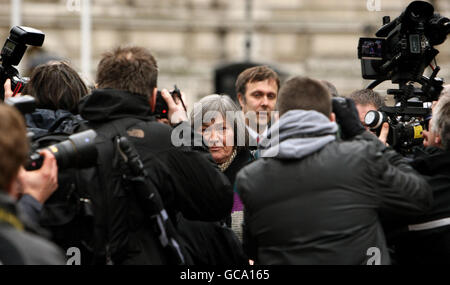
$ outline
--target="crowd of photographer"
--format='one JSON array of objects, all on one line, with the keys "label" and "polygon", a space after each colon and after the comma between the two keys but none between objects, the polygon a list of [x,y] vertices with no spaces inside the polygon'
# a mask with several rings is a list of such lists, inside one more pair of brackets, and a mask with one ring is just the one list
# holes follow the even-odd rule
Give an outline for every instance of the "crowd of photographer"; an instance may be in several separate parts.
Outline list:
[{"label": "crowd of photographer", "polygon": [[[432,47],[415,59],[419,67],[411,68],[412,61],[395,54],[395,60],[386,60],[387,47],[405,35],[413,46],[415,31],[431,38],[422,28],[415,30],[410,28],[430,19],[435,28],[447,25],[449,19],[432,14],[412,21],[410,15],[431,13],[428,6],[417,0],[398,18],[381,29],[384,38],[380,43],[364,37],[360,43],[363,75],[376,81],[391,80],[401,88],[392,91],[399,106],[387,107],[380,96],[370,88],[356,91],[342,98],[331,82],[296,75],[282,84],[276,72],[266,66],[251,67],[243,71],[236,80],[237,103],[226,95],[213,94],[200,99],[188,117],[183,94],[176,88],[171,92],[157,89],[158,65],[150,51],[141,47],[119,47],[105,53],[97,66],[96,86],[90,90],[72,67],[64,61],[52,61],[34,68],[29,81],[20,77],[13,66],[18,64],[28,45],[42,46],[44,38],[40,31],[24,27],[14,27],[2,51],[3,102],[0,109],[0,264],[65,264],[65,253],[74,248],[80,253],[76,264],[158,264],[242,266],[250,264],[448,264],[450,258],[450,86],[442,86],[434,71],[430,78],[422,77],[424,66],[422,61],[431,61]],[[434,102],[432,109],[416,103],[412,97]],[[422,90],[410,85],[413,78],[422,84]],[[443,39],[441,35],[433,36],[434,44]]]}]

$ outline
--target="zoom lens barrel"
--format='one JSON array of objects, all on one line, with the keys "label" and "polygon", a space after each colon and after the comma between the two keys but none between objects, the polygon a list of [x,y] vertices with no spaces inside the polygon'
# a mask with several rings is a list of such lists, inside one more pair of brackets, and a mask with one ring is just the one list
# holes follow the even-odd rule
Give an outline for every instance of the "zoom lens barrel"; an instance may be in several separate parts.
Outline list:
[{"label": "zoom lens barrel", "polygon": [[364,119],[365,125],[374,130],[380,128],[383,123],[387,121],[387,116],[383,113],[379,111],[372,110],[367,112]]},{"label": "zoom lens barrel", "polygon": [[[95,144],[95,139],[97,135],[94,130],[89,130],[69,136],[67,140],[61,142],[45,148],[54,154],[57,162],[59,170],[70,168],[83,168],[95,165],[97,158],[97,150]],[[37,151],[36,153],[31,154],[26,169],[31,170],[38,169],[42,166],[43,158]]]}]

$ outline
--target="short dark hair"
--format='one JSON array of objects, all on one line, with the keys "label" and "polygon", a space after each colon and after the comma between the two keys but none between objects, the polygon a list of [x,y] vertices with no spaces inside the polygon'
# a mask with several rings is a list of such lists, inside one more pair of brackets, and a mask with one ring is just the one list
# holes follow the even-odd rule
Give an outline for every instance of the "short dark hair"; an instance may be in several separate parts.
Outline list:
[{"label": "short dark hair", "polygon": [[24,92],[36,98],[36,107],[45,109],[58,110],[58,109],[67,110],[75,114],[78,112],[78,106],[80,99],[88,93],[88,89],[76,70],[75,70],[67,63],[63,61],[53,61],[48,63],[37,66],[33,71],[31,75],[29,84],[26,85]]},{"label": "short dark hair", "polygon": [[362,105],[367,105],[371,104],[377,109],[385,105],[383,97],[378,93],[370,89],[362,89],[352,92],[349,96],[349,98],[353,99],[355,103],[355,104]]},{"label": "short dark hair", "polygon": [[106,52],[99,63],[97,71],[97,80],[98,88],[109,88],[131,92],[147,96],[151,96],[154,89],[157,85],[158,68],[156,60],[151,53],[147,49],[140,47],[118,47],[112,51]]},{"label": "short dark hair", "polygon": [[289,111],[297,109],[306,110],[315,110],[329,117],[332,111],[331,96],[327,88],[320,81],[306,77],[296,76],[285,82],[279,92],[278,105],[278,109],[280,113],[280,116]]},{"label": "short dark hair", "polygon": [[[267,66],[256,66],[254,67],[248,68],[241,72],[238,77],[235,84],[236,94],[240,94],[245,95],[246,92],[246,87],[247,83],[257,82],[262,81],[269,79],[275,80],[277,87],[278,91],[280,87],[280,80],[278,74],[273,70]],[[243,100],[245,101],[245,96],[244,96]]]},{"label": "short dark hair", "polygon": [[0,190],[5,191],[19,170],[20,166],[24,164],[28,151],[28,142],[26,136],[26,129],[24,120],[21,114],[14,108],[5,104],[0,104],[0,170]]}]

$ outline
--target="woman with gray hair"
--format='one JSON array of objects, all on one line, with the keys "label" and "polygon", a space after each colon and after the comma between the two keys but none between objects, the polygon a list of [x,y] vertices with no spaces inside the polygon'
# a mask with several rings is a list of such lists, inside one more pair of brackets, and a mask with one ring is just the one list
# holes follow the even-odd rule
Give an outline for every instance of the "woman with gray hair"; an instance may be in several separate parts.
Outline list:
[{"label": "woman with gray hair", "polygon": [[[195,104],[190,116],[192,129],[202,134],[204,144],[208,147],[213,159],[233,186],[238,171],[247,164],[254,160],[253,156],[248,148],[248,133],[245,126],[244,115],[240,109],[229,96],[213,94],[205,97]],[[248,264],[242,249],[242,236],[243,204],[235,191],[233,207],[229,217],[226,221],[220,221],[222,229],[218,230],[219,224],[191,221],[184,219],[180,226],[179,231],[186,242],[188,251],[191,251],[194,259],[194,264],[223,265],[231,265]],[[233,231],[229,231],[230,226]]]},{"label": "woman with gray hair", "polygon": [[204,142],[208,146],[213,158],[221,170],[230,178],[230,182],[234,182],[234,178],[227,170],[235,160],[238,152],[241,156],[248,153],[247,158],[251,159],[251,153],[247,151],[248,141],[248,132],[245,125],[244,117],[242,112],[229,96],[213,94],[202,98],[199,102],[194,105],[194,109],[191,113],[191,125],[195,131],[202,134]]},{"label": "woman with gray hair", "polygon": [[[232,100],[229,96],[213,94],[202,98],[198,103],[194,105],[194,109],[191,113],[191,125],[195,131],[202,134],[204,142],[208,148],[214,160],[233,185],[237,174],[239,170],[255,159],[248,148],[248,132],[245,126],[244,115],[240,109]],[[242,237],[243,205],[236,191],[234,194],[234,202],[231,217],[231,221],[227,223],[236,233],[241,240]]]}]

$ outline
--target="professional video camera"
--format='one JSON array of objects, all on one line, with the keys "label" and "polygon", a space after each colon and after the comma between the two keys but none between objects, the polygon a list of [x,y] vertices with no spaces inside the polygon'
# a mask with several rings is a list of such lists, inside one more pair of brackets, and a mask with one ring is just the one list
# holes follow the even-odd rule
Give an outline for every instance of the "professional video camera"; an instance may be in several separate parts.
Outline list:
[{"label": "professional video camera", "polygon": [[[443,80],[436,76],[440,69],[436,63],[435,56],[440,52],[433,47],[444,42],[450,31],[450,20],[435,13],[432,5],[423,1],[414,1],[408,5],[401,15],[392,21],[388,16],[383,17],[383,25],[376,33],[377,38],[360,38],[358,48],[358,57],[361,61],[362,75],[364,79],[375,79],[366,87],[371,90],[381,83],[387,80],[399,85],[399,89],[388,89],[387,93],[393,95],[396,103],[394,107],[382,107],[379,112],[371,111],[366,115],[365,122],[368,126],[374,129],[379,128],[384,121],[388,122],[390,126],[388,143],[397,150],[407,154],[414,145],[421,144],[423,140],[422,131],[424,127],[426,118],[430,116],[431,110],[424,102],[429,102],[437,100],[442,90]],[[428,66],[434,70],[429,77],[422,75]],[[435,67],[431,64],[434,59]]]},{"label": "professional video camera", "polygon": [[45,36],[41,31],[29,27],[15,26],[10,30],[10,35],[7,39],[1,51],[0,78],[0,96],[1,100],[4,100],[4,88],[3,86],[8,77],[11,81],[11,90],[13,91],[14,95],[21,92],[28,80],[27,78],[22,78],[17,70],[14,66],[19,64],[27,48],[27,45],[38,46],[42,46]]}]

